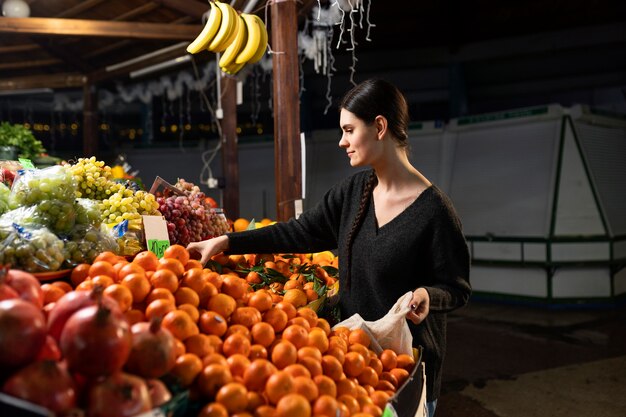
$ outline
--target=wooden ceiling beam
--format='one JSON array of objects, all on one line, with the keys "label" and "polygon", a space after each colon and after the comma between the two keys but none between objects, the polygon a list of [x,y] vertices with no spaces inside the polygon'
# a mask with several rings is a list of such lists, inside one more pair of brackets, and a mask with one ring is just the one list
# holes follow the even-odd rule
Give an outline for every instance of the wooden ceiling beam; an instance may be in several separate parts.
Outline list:
[{"label": "wooden ceiling beam", "polygon": [[49,38],[39,37],[33,37],[32,40],[48,53],[51,57],[60,59],[72,69],[84,73],[92,72],[94,68],[86,62],[84,58],[77,52],[73,52],[65,47],[54,43]]},{"label": "wooden ceiling beam", "polygon": [[4,46],[0,47],[0,54],[8,53],[12,53],[27,52],[39,49],[39,45],[27,44],[20,44],[22,45],[18,45]]},{"label": "wooden ceiling beam", "polygon": [[53,58],[51,59],[29,60],[25,61],[8,62],[0,63],[0,70],[9,70],[29,68],[37,67],[41,67],[53,65],[57,65],[63,63],[62,59]]},{"label": "wooden ceiling beam", "polygon": [[137,22],[121,22],[75,19],[41,18],[13,18],[5,17],[0,20],[0,33],[61,36],[98,37],[107,37],[133,39],[171,40],[193,40],[202,29],[202,25],[179,25]]},{"label": "wooden ceiling beam", "polygon": [[68,18],[76,16],[98,5],[99,4],[104,2],[104,0],[87,0],[80,2],[74,6],[56,15],[56,17],[61,18]]},{"label": "wooden ceiling beam", "polygon": [[158,8],[160,6],[155,2],[150,2],[129,11],[112,19],[114,21],[122,21],[131,20],[141,15],[146,14]]},{"label": "wooden ceiling beam", "polygon": [[58,73],[60,74],[41,75],[24,77],[8,78],[0,79],[0,90],[4,91],[13,90],[44,88],[51,88],[55,89],[64,88],[72,88],[81,87],[85,84],[87,77],[81,74],[67,73]]},{"label": "wooden ceiling beam", "polygon": [[198,20],[202,18],[203,14],[210,9],[210,4],[201,2],[194,0],[157,0],[155,1],[163,6],[181,13],[192,17]]}]

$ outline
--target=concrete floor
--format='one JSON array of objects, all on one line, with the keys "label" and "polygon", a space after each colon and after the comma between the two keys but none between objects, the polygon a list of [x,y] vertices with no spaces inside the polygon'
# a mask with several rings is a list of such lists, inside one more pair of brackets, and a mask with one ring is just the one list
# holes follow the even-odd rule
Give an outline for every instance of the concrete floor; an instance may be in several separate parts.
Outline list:
[{"label": "concrete floor", "polygon": [[436,417],[528,417],[532,416],[569,417],[626,417],[626,308],[595,310],[552,309],[537,307],[470,302],[467,307],[449,315],[448,338],[448,351],[445,363],[442,393],[438,402]]}]

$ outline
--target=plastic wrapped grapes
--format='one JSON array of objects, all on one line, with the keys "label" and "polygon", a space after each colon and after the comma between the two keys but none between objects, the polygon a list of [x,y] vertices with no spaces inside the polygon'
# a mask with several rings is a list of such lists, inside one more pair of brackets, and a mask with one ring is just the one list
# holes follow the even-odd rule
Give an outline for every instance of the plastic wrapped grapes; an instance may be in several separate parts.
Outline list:
[{"label": "plastic wrapped grapes", "polygon": [[64,266],[69,267],[73,267],[80,263],[92,263],[94,258],[100,253],[108,251],[119,253],[119,246],[116,239],[109,231],[98,228],[91,225],[76,225],[68,236],[65,242],[65,259]]},{"label": "plastic wrapped grapes", "polygon": [[36,209],[39,216],[44,219],[46,225],[55,233],[67,233],[71,231],[75,224],[76,220],[76,213],[73,202],[69,202],[58,200],[45,200],[37,204]]},{"label": "plastic wrapped grapes", "polygon": [[59,270],[65,259],[64,252],[64,243],[58,237],[45,227],[32,227],[28,226],[24,227],[15,224],[9,227],[0,226],[0,264],[9,264],[14,268],[24,270],[28,272],[50,272]]},{"label": "plastic wrapped grapes", "polygon": [[15,224],[21,226],[47,226],[47,220],[41,216],[37,210],[37,206],[24,206],[8,211],[1,216],[0,217],[0,227],[11,228]]},{"label": "plastic wrapped grapes", "polygon": [[73,202],[75,196],[76,184],[72,175],[68,167],[57,165],[48,168],[31,170],[22,170],[12,186],[10,198],[10,203],[12,207],[16,207],[36,204],[44,200],[59,200],[69,202]]},{"label": "plastic wrapped grapes", "polygon": [[4,214],[5,212],[9,211],[9,202],[10,190],[5,184],[1,183],[0,184],[0,215]]},{"label": "plastic wrapped grapes", "polygon": [[99,226],[103,217],[99,208],[99,202],[96,200],[85,198],[77,198],[74,204],[74,208],[76,212],[76,224],[81,225],[88,225]]}]

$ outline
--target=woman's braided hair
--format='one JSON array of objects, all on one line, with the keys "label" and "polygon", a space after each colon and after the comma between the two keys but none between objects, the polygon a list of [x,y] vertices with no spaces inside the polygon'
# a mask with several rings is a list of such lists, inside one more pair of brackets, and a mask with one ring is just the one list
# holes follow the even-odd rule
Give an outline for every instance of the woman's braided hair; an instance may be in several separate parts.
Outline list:
[{"label": "woman's braided hair", "polygon": [[[408,134],[409,116],[407,103],[402,93],[392,83],[379,79],[369,79],[359,84],[346,93],[339,106],[339,111],[344,109],[352,113],[367,125],[371,125],[379,115],[385,117],[387,121],[387,127],[398,146],[403,147],[408,154]],[[358,211],[347,237],[347,249],[345,253],[347,257],[347,270],[342,272],[345,276],[345,288],[350,289],[352,259],[351,255],[352,247],[356,233],[362,224],[366,208],[372,195],[372,191],[377,183],[377,175],[373,171],[364,187]]]}]

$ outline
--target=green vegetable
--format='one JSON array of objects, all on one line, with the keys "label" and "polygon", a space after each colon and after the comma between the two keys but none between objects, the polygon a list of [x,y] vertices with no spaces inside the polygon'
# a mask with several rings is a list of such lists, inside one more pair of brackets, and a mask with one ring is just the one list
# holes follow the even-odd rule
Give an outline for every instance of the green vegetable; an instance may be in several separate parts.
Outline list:
[{"label": "green vegetable", "polygon": [[35,138],[32,132],[21,124],[11,124],[8,122],[2,122],[0,125],[0,146],[13,146],[17,148],[19,153],[19,157],[33,160],[41,154],[46,152],[46,151],[41,142]]}]

